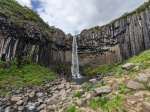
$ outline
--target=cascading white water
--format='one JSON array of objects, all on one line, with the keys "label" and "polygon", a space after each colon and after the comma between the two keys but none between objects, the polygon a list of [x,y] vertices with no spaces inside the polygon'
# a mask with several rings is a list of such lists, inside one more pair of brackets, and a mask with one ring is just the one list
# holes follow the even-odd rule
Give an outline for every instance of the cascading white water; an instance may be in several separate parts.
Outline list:
[{"label": "cascading white water", "polygon": [[72,78],[82,78],[82,77],[79,73],[79,69],[78,56],[77,50],[78,46],[77,48],[76,36],[73,37],[72,48],[72,67],[71,65]]}]

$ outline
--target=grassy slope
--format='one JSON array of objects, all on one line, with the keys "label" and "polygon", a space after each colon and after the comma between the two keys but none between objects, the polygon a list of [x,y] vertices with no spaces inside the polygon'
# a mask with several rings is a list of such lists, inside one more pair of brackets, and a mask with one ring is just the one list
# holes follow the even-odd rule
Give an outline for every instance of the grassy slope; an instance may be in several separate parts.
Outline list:
[{"label": "grassy slope", "polygon": [[[8,92],[9,88],[13,88],[11,89],[15,90],[19,88],[30,84],[31,85],[37,85],[45,82],[49,82],[55,79],[56,78],[56,74],[53,73],[49,68],[39,65],[36,63],[31,63],[27,65],[25,65],[20,68],[17,67],[17,63],[16,62],[12,62],[10,68],[5,68],[4,70],[2,66],[1,65],[0,68],[0,95],[4,94]],[[1,64],[2,65],[2,61]]]},{"label": "grassy slope", "polygon": [[39,27],[38,28],[42,33],[42,34],[48,38],[50,38],[50,29],[49,25],[45,23],[42,19],[43,18],[40,18],[38,14],[29,8],[25,6],[24,7],[19,4],[13,0],[0,0],[0,15],[2,15],[8,18],[10,18],[14,20],[13,22],[17,25],[19,26],[21,22],[22,23],[23,23],[35,26],[35,27]]},{"label": "grassy slope", "polygon": [[117,75],[121,73],[122,69],[121,66],[126,63],[131,63],[131,62],[135,63],[139,63],[141,68],[144,69],[148,67],[149,66],[150,66],[148,62],[146,62],[150,60],[150,50],[147,50],[142,52],[141,51],[140,55],[136,56],[134,56],[130,58],[129,59],[124,61],[121,63],[106,64],[94,66],[86,66],[82,68],[82,72],[83,74],[92,75],[103,73],[106,73],[115,72]]}]

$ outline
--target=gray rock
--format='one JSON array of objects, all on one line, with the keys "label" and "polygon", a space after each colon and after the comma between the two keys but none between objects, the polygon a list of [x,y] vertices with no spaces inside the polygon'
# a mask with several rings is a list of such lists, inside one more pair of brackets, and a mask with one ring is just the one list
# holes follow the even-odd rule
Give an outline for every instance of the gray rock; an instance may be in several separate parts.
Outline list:
[{"label": "gray rock", "polygon": [[99,109],[98,107],[97,112],[103,112],[103,111],[100,107]]},{"label": "gray rock", "polygon": [[95,79],[90,79],[89,82],[91,84],[95,84],[97,80]]},{"label": "gray rock", "polygon": [[145,88],[143,84],[136,82],[130,80],[129,82],[128,80],[127,87],[135,90],[141,89],[144,89]]},{"label": "gray rock", "polygon": [[39,93],[36,93],[36,96],[39,98],[43,97],[45,95],[41,92],[37,92]]},{"label": "gray rock", "polygon": [[135,65],[132,63],[127,63],[123,65],[122,68],[126,70],[128,70],[132,69]]},{"label": "gray rock", "polygon": [[27,106],[26,106],[29,111],[33,111],[35,108],[35,103],[29,102],[28,102]]},{"label": "gray rock", "polygon": [[58,89],[63,89],[64,88],[64,84],[60,84],[58,87]]},{"label": "gray rock", "polygon": [[24,101],[22,100],[18,100],[16,104],[20,106],[21,105],[22,105]]},{"label": "gray rock", "polygon": [[139,82],[147,82],[148,78],[150,77],[150,75],[148,75],[144,73],[141,73],[137,75],[134,79]]},{"label": "gray rock", "polygon": [[47,106],[48,105],[52,105],[56,103],[56,100],[52,98],[48,99],[46,101]]},{"label": "gray rock", "polygon": [[44,104],[40,105],[38,108],[37,106],[37,111],[39,111],[43,109],[45,109],[46,105],[47,104]]},{"label": "gray rock", "polygon": [[11,107],[6,107],[4,111],[5,112],[11,112]]},{"label": "gray rock", "polygon": [[109,86],[103,86],[99,88],[95,88],[93,91],[93,96],[97,96],[103,93],[110,93],[111,91],[111,87]]},{"label": "gray rock", "polygon": [[150,88],[150,81],[147,85],[148,88]]},{"label": "gray rock", "polygon": [[18,110],[21,111],[25,108],[22,106],[18,106]]},{"label": "gray rock", "polygon": [[35,97],[35,91],[32,91],[29,95],[30,99],[31,98]]},{"label": "gray rock", "polygon": [[118,91],[119,90],[119,86],[117,84],[113,84],[112,87],[113,92],[114,91]]},{"label": "gray rock", "polygon": [[79,99],[74,102],[79,106],[84,106],[86,104],[86,100],[82,99]]},{"label": "gray rock", "polygon": [[15,102],[22,99],[22,97],[16,96],[12,96],[11,101]]},{"label": "gray rock", "polygon": [[106,100],[108,100],[114,95],[111,93],[106,96],[105,97]]},{"label": "gray rock", "polygon": [[142,111],[145,112],[150,112],[150,103],[146,102],[143,102],[142,105]]}]

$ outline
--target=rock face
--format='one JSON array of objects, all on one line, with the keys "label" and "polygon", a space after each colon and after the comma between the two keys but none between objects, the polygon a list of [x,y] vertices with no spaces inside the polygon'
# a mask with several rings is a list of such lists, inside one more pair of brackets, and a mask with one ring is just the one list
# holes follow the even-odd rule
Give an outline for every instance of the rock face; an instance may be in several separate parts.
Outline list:
[{"label": "rock face", "polygon": [[[150,8],[148,7],[143,10],[121,18],[102,27],[95,27],[87,30],[83,30],[78,36],[77,41],[78,39],[78,44],[79,64],[84,65],[101,64],[108,63],[119,62],[139,53],[142,51],[150,48],[150,32],[149,34],[150,26],[150,22],[149,20],[150,16],[149,11],[150,13]],[[26,24],[22,22],[17,22],[17,25],[15,19],[7,17],[2,13],[0,13],[0,60],[7,61],[7,66],[10,66],[9,62],[15,60],[16,56],[20,59],[24,56],[30,56],[33,61],[47,65],[63,63],[71,63],[71,50],[72,36],[69,34],[65,36],[64,32],[56,28],[51,27],[49,30],[50,36],[46,35],[37,27],[32,24]]]}]

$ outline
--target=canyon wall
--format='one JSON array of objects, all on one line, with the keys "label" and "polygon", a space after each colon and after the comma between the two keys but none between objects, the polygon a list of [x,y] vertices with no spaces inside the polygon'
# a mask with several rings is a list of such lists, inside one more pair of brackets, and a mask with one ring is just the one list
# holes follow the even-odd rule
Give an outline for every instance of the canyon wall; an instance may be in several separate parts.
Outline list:
[{"label": "canyon wall", "polygon": [[[1,7],[0,14],[0,60],[8,62],[13,61],[17,59],[20,60],[30,57],[32,61],[34,61],[47,66],[50,66],[54,64],[66,63],[71,64],[71,60],[72,56],[71,52],[72,48],[72,37],[70,34],[66,35],[62,30],[52,27],[50,27],[43,22],[34,12],[27,8],[23,6],[23,10],[31,11],[31,14],[35,16],[33,18],[28,15],[21,15],[19,11],[17,14],[15,9],[12,15],[11,11],[10,14],[6,13],[5,12],[8,7],[7,13],[10,11],[6,0],[5,3],[1,1],[4,4],[0,4],[0,9]],[[121,17],[106,25],[102,26],[97,26],[93,28],[83,30],[77,37],[78,46],[79,62],[80,65],[94,65],[108,63],[120,62],[134,55],[138,55],[140,52],[150,48],[150,6],[148,6],[142,10],[134,11],[134,13],[130,13]],[[17,5],[14,1],[10,1],[15,5],[22,8],[18,3]],[[16,14],[16,16],[13,15]]]},{"label": "canyon wall", "polygon": [[108,24],[101,27],[95,27],[87,30],[83,30],[78,37],[78,44],[79,50],[78,48],[79,55],[79,59],[80,65],[90,65],[107,63],[120,62],[134,55],[137,55],[142,51],[150,48],[150,6],[145,9],[141,11],[131,14],[129,14]]},{"label": "canyon wall", "polygon": [[64,32],[59,29],[53,28],[53,27],[48,31],[51,33],[50,37],[52,38],[48,39],[45,35],[44,36],[38,28],[31,24],[25,24],[21,22],[20,21],[16,26],[15,19],[4,17],[4,16],[0,14],[0,60],[8,62],[13,61],[17,59],[21,59],[29,57],[34,61],[48,66],[49,65],[65,62],[70,64],[71,58],[70,41],[70,35],[66,40],[66,36]]}]

